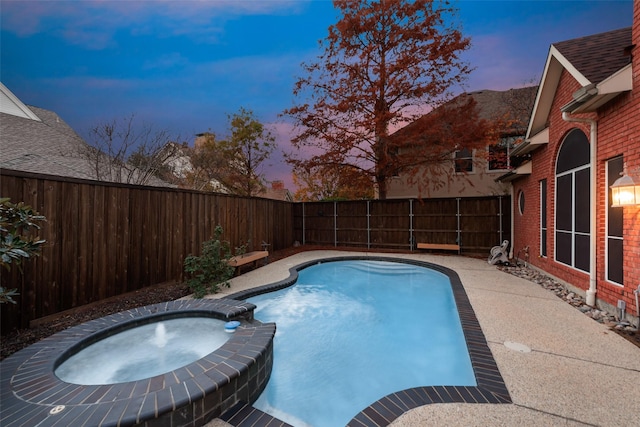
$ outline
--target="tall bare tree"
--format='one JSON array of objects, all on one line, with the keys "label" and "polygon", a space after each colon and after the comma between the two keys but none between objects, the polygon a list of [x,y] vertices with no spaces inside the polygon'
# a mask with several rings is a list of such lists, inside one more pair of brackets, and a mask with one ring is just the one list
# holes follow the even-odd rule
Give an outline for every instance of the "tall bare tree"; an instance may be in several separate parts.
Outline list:
[{"label": "tall bare tree", "polygon": [[446,1],[412,0],[380,0],[376,1],[334,0],[334,6],[341,16],[337,23],[329,27],[329,35],[321,43],[322,53],[315,62],[302,64],[305,77],[300,77],[294,88],[294,95],[303,99],[284,113],[293,118],[300,132],[291,142],[299,150],[310,146],[320,153],[304,159],[295,154],[288,154],[288,160],[296,169],[310,169],[320,166],[350,165],[368,174],[377,185],[380,199],[386,198],[388,180],[402,166],[389,142],[389,127],[414,120],[420,111],[440,105],[449,98],[452,87],[463,82],[470,71],[469,67],[459,56],[470,46],[470,40],[464,37],[453,22],[456,12]]},{"label": "tall bare tree", "polygon": [[146,123],[139,123],[135,121],[135,115],[119,120],[114,120],[98,124],[91,128],[89,134],[88,145],[80,154],[93,165],[97,180],[142,185],[161,182],[161,177],[168,172],[167,167],[167,161],[174,153],[169,143],[175,140],[167,130],[157,130],[153,125]]}]

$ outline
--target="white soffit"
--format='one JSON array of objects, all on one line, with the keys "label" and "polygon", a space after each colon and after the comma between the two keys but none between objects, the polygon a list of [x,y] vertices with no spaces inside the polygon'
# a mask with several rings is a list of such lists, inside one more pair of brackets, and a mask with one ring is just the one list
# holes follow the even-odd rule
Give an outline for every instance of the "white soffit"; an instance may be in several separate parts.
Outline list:
[{"label": "white soffit", "polygon": [[532,173],[532,162],[528,162],[521,165],[517,168],[514,170],[515,174],[520,175],[527,175]]},{"label": "white soffit", "polygon": [[530,144],[533,145],[547,144],[549,141],[549,128],[547,127],[541,131],[530,137],[529,140]]},{"label": "white soffit", "polygon": [[0,112],[23,118],[39,121],[41,121],[34,113],[7,88],[4,84],[0,82]]},{"label": "white soffit", "polygon": [[596,86],[597,90],[596,94],[583,103],[578,105],[571,109],[571,112],[576,113],[593,112],[623,92],[632,90],[633,85],[632,72],[632,65],[629,64],[613,74]]},{"label": "white soffit", "polygon": [[606,79],[597,85],[598,90],[598,94],[617,94],[621,92],[632,90],[633,86],[632,71],[632,64],[628,64],[628,65]]},{"label": "white soffit", "polygon": [[527,140],[534,134],[538,133],[545,128],[550,111],[563,68],[557,57],[554,56],[554,52],[557,52],[555,48],[551,46],[544,69],[543,74],[533,108],[526,135]]},{"label": "white soffit", "polygon": [[511,155],[516,156],[525,154],[537,149],[539,145],[548,144],[549,140],[549,128],[547,127],[541,131],[530,137],[517,146],[512,150]]}]

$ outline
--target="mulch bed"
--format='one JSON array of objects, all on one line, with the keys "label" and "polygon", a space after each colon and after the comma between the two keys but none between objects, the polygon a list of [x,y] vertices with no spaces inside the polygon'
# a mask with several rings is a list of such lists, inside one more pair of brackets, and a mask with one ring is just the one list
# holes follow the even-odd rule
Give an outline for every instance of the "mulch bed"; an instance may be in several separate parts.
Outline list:
[{"label": "mulch bed", "polygon": [[[1,337],[0,360],[4,359],[15,352],[51,335],[75,325],[108,315],[138,307],[178,299],[191,293],[188,287],[182,283],[167,283],[160,285],[146,288],[83,307],[61,315],[32,328],[16,330]],[[300,246],[274,252],[269,257],[270,262],[287,257],[299,252],[311,250],[334,250],[336,247],[318,247]],[[631,331],[610,329],[640,348],[640,333]],[[363,250],[358,248],[353,248],[354,252]],[[377,253],[386,252],[376,249]],[[391,253],[400,251],[385,251]],[[344,251],[345,247],[339,249]]]}]

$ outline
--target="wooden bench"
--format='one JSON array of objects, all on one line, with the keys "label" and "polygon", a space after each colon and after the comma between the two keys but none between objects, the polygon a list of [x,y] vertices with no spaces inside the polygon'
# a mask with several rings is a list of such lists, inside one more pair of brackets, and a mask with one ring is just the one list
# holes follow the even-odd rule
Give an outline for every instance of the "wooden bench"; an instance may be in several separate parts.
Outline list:
[{"label": "wooden bench", "polygon": [[256,267],[257,265],[257,261],[264,258],[268,258],[269,252],[267,251],[253,251],[241,255],[235,256],[229,259],[228,263],[230,266],[238,268],[242,266],[253,262]]},{"label": "wooden bench", "polygon": [[456,244],[447,244],[427,243],[417,243],[417,248],[420,249],[446,250],[453,250],[459,252],[460,252],[460,245]]}]

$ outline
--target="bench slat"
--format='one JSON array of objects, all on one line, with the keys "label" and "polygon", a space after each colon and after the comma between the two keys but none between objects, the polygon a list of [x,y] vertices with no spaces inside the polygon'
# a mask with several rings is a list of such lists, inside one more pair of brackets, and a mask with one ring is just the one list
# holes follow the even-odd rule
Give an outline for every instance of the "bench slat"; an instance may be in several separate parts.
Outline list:
[{"label": "bench slat", "polygon": [[268,251],[252,251],[254,252],[249,252],[239,256],[235,256],[229,259],[228,264],[231,266],[236,267],[250,263],[258,260],[264,258],[268,257],[269,253]]},{"label": "bench slat", "polygon": [[417,243],[417,248],[420,249],[428,249],[449,250],[454,250],[459,251],[461,247],[457,244],[447,244],[425,243]]}]

